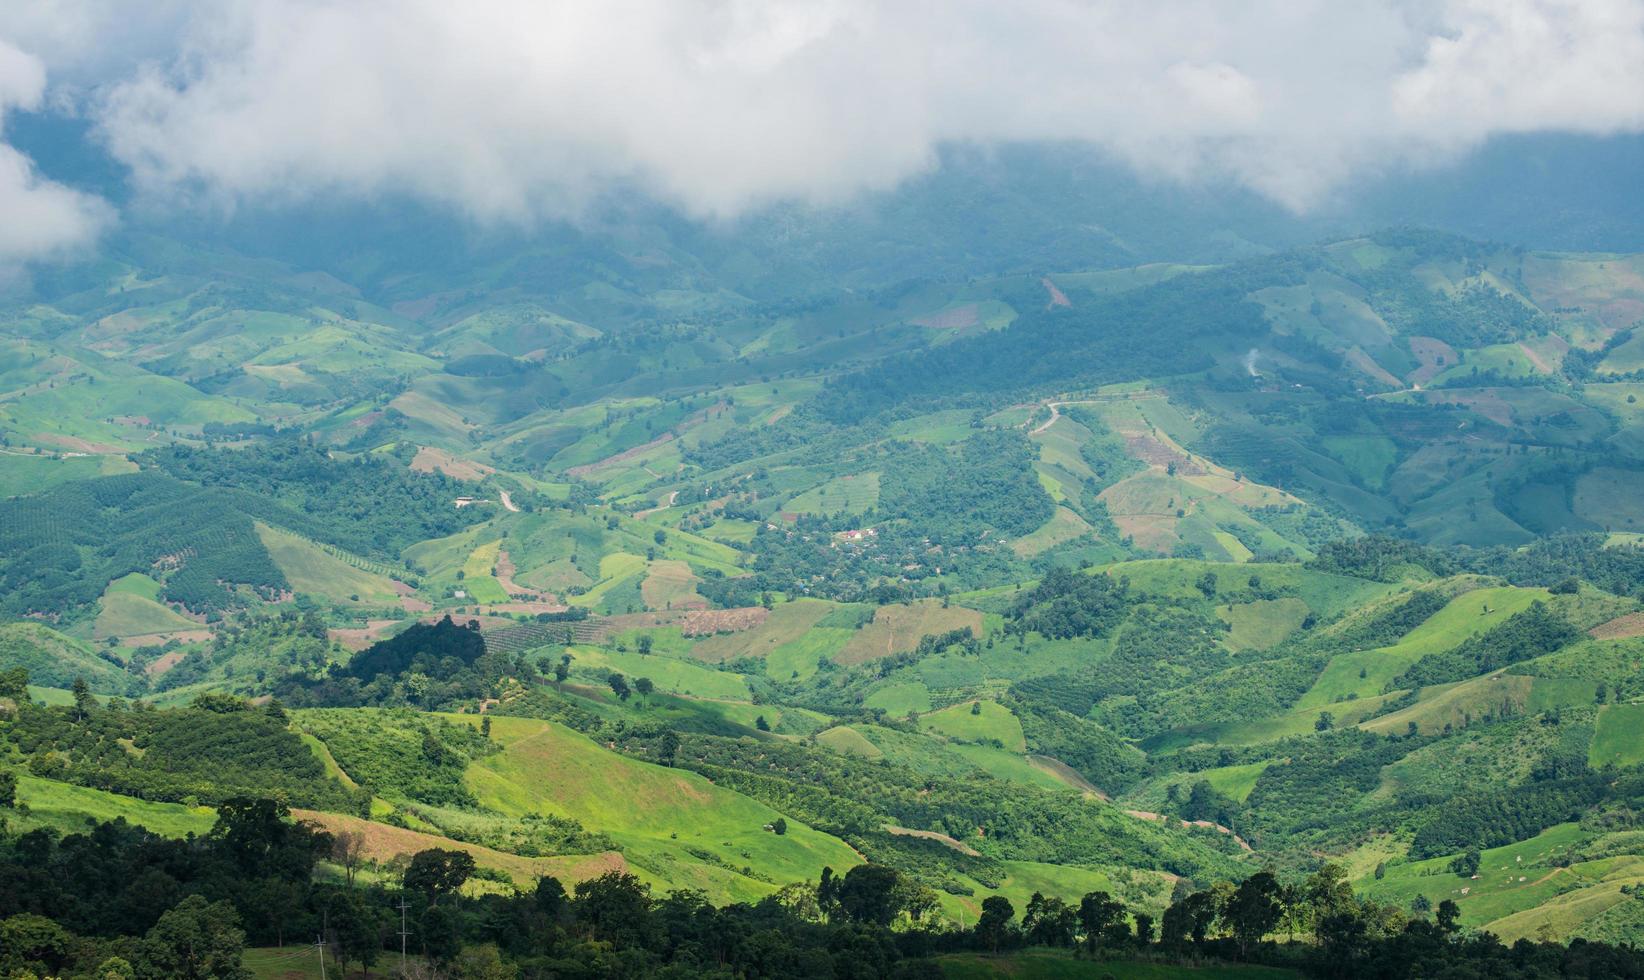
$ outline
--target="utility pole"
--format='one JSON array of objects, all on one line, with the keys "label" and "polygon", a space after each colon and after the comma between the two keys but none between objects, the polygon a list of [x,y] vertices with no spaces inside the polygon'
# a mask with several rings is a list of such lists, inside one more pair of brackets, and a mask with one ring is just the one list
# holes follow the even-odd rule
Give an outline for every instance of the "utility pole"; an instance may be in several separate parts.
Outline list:
[{"label": "utility pole", "polygon": [[326,974],[324,956],[325,936],[328,930],[328,912],[323,910],[322,913],[322,930],[317,942],[317,946],[319,953],[321,972],[321,980],[325,980]]},{"label": "utility pole", "polygon": [[409,906],[402,892],[401,903],[397,906],[401,912],[402,919],[401,926],[400,935],[402,947],[401,952],[401,973],[404,974],[406,969],[406,946],[408,933],[406,925],[406,911]]},{"label": "utility pole", "polygon": [[325,980],[326,974],[323,948],[326,944],[324,940],[323,933],[317,938],[316,947],[319,953],[321,980]]}]

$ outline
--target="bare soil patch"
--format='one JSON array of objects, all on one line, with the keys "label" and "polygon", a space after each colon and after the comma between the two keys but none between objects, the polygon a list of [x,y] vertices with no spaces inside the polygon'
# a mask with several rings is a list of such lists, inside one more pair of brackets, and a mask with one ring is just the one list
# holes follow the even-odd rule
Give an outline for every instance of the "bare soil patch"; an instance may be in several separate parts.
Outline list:
[{"label": "bare soil patch", "polygon": [[495,472],[494,468],[481,463],[457,457],[447,451],[432,447],[423,446],[419,448],[410,465],[414,472],[430,473],[438,472],[452,478],[469,482],[480,482]]},{"label": "bare soil patch", "polygon": [[1590,635],[1598,639],[1623,639],[1644,636],[1644,612],[1624,615],[1588,630]]},{"label": "bare soil patch", "polygon": [[968,303],[912,319],[911,323],[933,329],[962,329],[976,326],[980,321],[978,303]]},{"label": "bare soil patch", "polygon": [[913,837],[936,841],[956,851],[971,857],[979,857],[980,853],[968,845],[948,835],[937,832],[919,830],[891,825],[886,825],[884,829],[891,835]]},{"label": "bare soil patch", "polygon": [[709,636],[721,633],[733,633],[756,628],[764,623],[769,615],[769,611],[762,607],[721,610],[695,610],[688,612],[681,623],[682,632],[686,637]]}]

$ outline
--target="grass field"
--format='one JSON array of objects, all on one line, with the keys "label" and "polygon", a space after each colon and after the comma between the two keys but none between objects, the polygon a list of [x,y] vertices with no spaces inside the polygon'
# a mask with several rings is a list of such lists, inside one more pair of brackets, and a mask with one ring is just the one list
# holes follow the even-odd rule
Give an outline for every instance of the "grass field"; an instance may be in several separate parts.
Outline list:
[{"label": "grass field", "polygon": [[95,621],[93,637],[100,640],[110,637],[142,637],[201,630],[205,628],[203,624],[182,616],[166,606],[133,590],[111,586],[100,601],[100,611]]},{"label": "grass field", "polygon": [[895,717],[902,717],[910,712],[923,713],[931,710],[930,692],[926,685],[917,681],[910,681],[891,684],[877,689],[870,693],[864,701],[866,707],[883,709],[888,714]]},{"label": "grass field", "polygon": [[837,753],[871,759],[883,758],[884,753],[881,749],[855,729],[849,726],[837,726],[817,734],[817,742]]},{"label": "grass field", "polygon": [[842,514],[851,515],[863,514],[877,506],[879,497],[880,475],[877,471],[834,478],[794,497],[785,503],[782,509],[790,513],[822,515]]},{"label": "grass field", "polygon": [[1458,902],[1464,925],[1488,928],[1509,941],[1536,933],[1544,923],[1557,935],[1567,936],[1583,922],[1617,900],[1621,883],[1644,880],[1644,862],[1634,854],[1564,865],[1569,852],[1590,838],[1576,823],[1559,824],[1526,841],[1482,851],[1478,878],[1461,877],[1448,870],[1449,856],[1405,863],[1388,863],[1384,880],[1363,879],[1354,884],[1373,898],[1406,907],[1417,894],[1425,895],[1434,905],[1447,898]]},{"label": "grass field", "polygon": [[84,831],[90,821],[110,821],[120,818],[161,835],[179,837],[192,833],[203,836],[216,822],[216,812],[208,807],[189,807],[182,804],[150,802],[103,791],[35,777],[26,773],[18,773],[17,798],[30,809],[26,818],[12,817],[15,822],[32,826],[47,826],[66,833]]},{"label": "grass field", "polygon": [[64,483],[135,471],[137,466],[123,456],[90,456],[62,457],[44,454],[27,454],[0,450],[0,498],[37,493]]},{"label": "grass field", "polygon": [[1029,534],[1015,540],[1011,545],[1013,551],[1021,558],[1029,558],[1064,543],[1078,538],[1090,532],[1092,527],[1077,514],[1065,507],[1058,507],[1044,525]]},{"label": "grass field", "polygon": [[835,627],[814,626],[799,638],[770,650],[766,657],[766,673],[773,681],[806,680],[816,672],[821,661],[832,659],[855,634],[854,630]]},{"label": "grass field", "polygon": [[1228,965],[1193,967],[1178,964],[1121,960],[1077,960],[1071,952],[1039,949],[994,956],[977,953],[949,954],[938,959],[945,980],[993,980],[998,977],[1016,980],[1285,980],[1301,976],[1293,971],[1262,966]]},{"label": "grass field", "polygon": [[651,563],[641,586],[641,594],[647,609],[664,610],[700,606],[705,607],[706,603],[696,591],[697,578],[687,563],[679,560],[659,560]]},{"label": "grass field", "polygon": [[[484,805],[514,816],[545,811],[605,830],[622,843],[628,859],[676,886],[703,887],[712,899],[748,899],[774,891],[776,883],[816,878],[824,864],[842,870],[860,861],[846,844],[789,819],[785,836],[762,829],[780,814],[742,795],[715,786],[697,774],[636,761],[601,748],[586,737],[551,723],[498,718],[492,732],[505,740],[504,749],[469,766],[467,784]],[[770,881],[732,870],[747,868]],[[712,856],[706,860],[690,853],[692,848]],[[472,716],[454,716],[455,720],[478,723]]]},{"label": "grass field", "polygon": [[1589,764],[1595,768],[1613,765],[1619,768],[1644,764],[1644,703],[1606,705],[1599,712],[1594,736],[1589,751]]},{"label": "grass field", "polygon": [[589,673],[598,674],[595,683],[603,683],[606,672],[613,671],[625,674],[630,684],[638,677],[649,677],[659,691],[699,697],[738,700],[747,700],[751,694],[748,682],[742,675],[713,669],[670,657],[609,650],[591,647],[575,647],[570,650],[573,671],[580,675]]},{"label": "grass field", "polygon": [[569,598],[570,604],[595,608],[604,608],[608,596],[625,586],[631,586],[637,599],[639,582],[646,570],[646,560],[639,555],[623,552],[617,552],[602,556],[599,561],[599,581],[585,593]]},{"label": "grass field", "polygon": [[1197,774],[1198,778],[1206,779],[1215,790],[1235,800],[1242,802],[1249,796],[1262,772],[1272,763],[1271,759],[1260,762],[1209,769]]},{"label": "grass field", "polygon": [[[921,717],[921,726],[956,740],[971,741],[999,741],[1004,748],[1016,753],[1025,752],[1025,740],[1020,722],[1008,708],[992,700],[982,700],[978,702],[962,702]],[[978,704],[981,711],[972,713]]]},{"label": "grass field", "polygon": [[19,666],[29,671],[30,677],[38,683],[69,687],[76,677],[83,677],[95,692],[122,693],[126,690],[129,678],[120,668],[98,656],[89,646],[55,631],[43,624],[31,622],[0,623],[0,669]]},{"label": "grass field", "polygon": [[489,604],[508,602],[509,597],[492,573],[499,555],[501,544],[499,540],[479,545],[467,557],[462,567],[463,577],[459,587],[477,602]]},{"label": "grass field", "polygon": [[397,603],[398,595],[392,580],[357,567],[327,553],[318,546],[300,537],[258,522],[256,528],[257,534],[274,561],[296,592],[339,603],[354,603],[380,606]]},{"label": "grass field", "polygon": [[1225,642],[1228,648],[1234,652],[1251,649],[1264,650],[1276,645],[1300,627],[1310,612],[1306,604],[1301,598],[1288,597],[1219,607],[1217,615],[1231,626]]},{"label": "grass field", "polygon": [[877,609],[872,622],[865,626],[840,650],[835,659],[842,664],[858,664],[914,649],[924,636],[941,634],[968,626],[978,638],[985,634],[982,615],[977,611],[957,606],[945,608],[936,600],[919,600],[907,605],[882,606]]},{"label": "grass field", "polygon": [[797,600],[776,605],[762,624],[752,629],[706,637],[696,643],[692,649],[692,656],[708,662],[720,662],[747,657],[767,657],[780,648],[804,639],[810,630],[833,609],[832,604],[815,600]]},{"label": "grass field", "polygon": [[1546,590],[1502,587],[1478,589],[1459,595],[1393,645],[1372,650],[1340,654],[1332,659],[1313,686],[1297,704],[1297,708],[1316,708],[1328,705],[1351,694],[1361,698],[1379,694],[1389,682],[1427,655],[1451,649],[1470,637],[1499,625],[1537,600],[1546,600]]}]

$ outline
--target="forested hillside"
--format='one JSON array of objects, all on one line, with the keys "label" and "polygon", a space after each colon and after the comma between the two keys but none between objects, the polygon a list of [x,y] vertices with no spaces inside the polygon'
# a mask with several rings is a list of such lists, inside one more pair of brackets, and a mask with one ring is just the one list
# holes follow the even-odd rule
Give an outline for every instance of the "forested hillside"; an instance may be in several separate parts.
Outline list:
[{"label": "forested hillside", "polygon": [[[154,240],[34,283],[31,301],[6,309],[0,417],[0,768],[8,890],[0,938],[30,923],[33,946],[0,946],[0,964],[75,975],[118,957],[140,975],[167,975],[178,929],[200,929],[256,971],[285,962],[274,948],[329,929],[328,956],[385,966],[405,899],[413,953],[457,975],[613,975],[728,968],[743,976],[971,976],[1013,949],[1022,969],[1077,969],[1068,949],[1108,964],[1210,958],[1248,970],[1406,974],[1412,961],[1486,976],[1543,969],[1627,976],[1644,929],[1644,738],[1644,390],[1639,257],[1528,251],[1425,232],[1399,231],[1193,264],[1053,266],[856,283],[839,267],[799,290],[732,276],[703,241],[692,273],[606,251],[490,291],[327,279],[278,263],[175,257]],[[125,889],[41,873],[86,858],[174,898],[136,907]]]}]

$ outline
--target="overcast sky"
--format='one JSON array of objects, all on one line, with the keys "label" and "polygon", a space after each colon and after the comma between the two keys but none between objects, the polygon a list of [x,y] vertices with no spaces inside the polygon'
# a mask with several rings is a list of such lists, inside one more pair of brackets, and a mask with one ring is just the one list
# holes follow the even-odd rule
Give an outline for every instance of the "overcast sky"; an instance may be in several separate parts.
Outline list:
[{"label": "overcast sky", "polygon": [[[1603,134],[1644,130],[1644,0],[1284,0],[1097,2],[1070,0],[748,0],[489,0],[212,0],[134,4],[112,0],[8,0],[0,6],[0,117],[25,110],[71,113],[87,118],[141,195],[203,207],[300,199],[313,194],[409,193],[488,223],[566,217],[611,185],[637,186],[694,217],[726,218],[773,201],[839,202],[864,189],[884,189],[934,166],[941,144],[1050,140],[1086,141],[1147,174],[1176,180],[1231,179],[1301,212],[1384,167],[1442,166],[1494,134],[1551,130]],[[27,158],[0,143],[0,260],[30,257],[85,243],[119,217],[107,203],[38,178]]]}]

